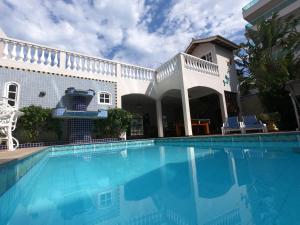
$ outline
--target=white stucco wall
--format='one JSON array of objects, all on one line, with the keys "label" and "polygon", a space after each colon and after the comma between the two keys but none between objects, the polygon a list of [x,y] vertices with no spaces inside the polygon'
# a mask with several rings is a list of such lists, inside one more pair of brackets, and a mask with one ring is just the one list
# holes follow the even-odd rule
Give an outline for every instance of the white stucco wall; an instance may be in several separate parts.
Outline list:
[{"label": "white stucco wall", "polygon": [[228,85],[223,86],[224,90],[229,91],[236,92],[237,90],[237,75],[235,66],[234,61],[233,52],[223,47],[216,45],[216,51],[217,63],[219,68],[219,72],[220,78],[222,81],[225,80],[225,75],[228,74],[230,78],[230,84]]},{"label": "white stucco wall", "polygon": [[208,54],[210,51],[212,54],[213,63],[217,63],[216,54],[216,52],[215,45],[210,43],[202,43],[204,44],[200,44],[193,50],[194,51],[190,54],[200,58],[204,55]]}]

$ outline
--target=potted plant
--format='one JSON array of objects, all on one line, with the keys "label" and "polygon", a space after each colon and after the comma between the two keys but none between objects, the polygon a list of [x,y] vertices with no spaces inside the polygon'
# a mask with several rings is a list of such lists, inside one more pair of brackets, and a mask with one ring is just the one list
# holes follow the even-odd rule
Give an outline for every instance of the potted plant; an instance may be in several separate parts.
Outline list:
[{"label": "potted plant", "polygon": [[268,131],[277,131],[279,130],[276,124],[280,121],[280,114],[277,112],[273,112],[271,113],[262,113],[258,115],[258,118],[263,122],[267,124]]}]

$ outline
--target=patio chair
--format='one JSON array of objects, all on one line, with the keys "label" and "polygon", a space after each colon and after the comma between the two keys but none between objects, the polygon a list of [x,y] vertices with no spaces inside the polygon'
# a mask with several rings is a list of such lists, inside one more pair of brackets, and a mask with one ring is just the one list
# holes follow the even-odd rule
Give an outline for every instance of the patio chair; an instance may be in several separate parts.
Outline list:
[{"label": "patio chair", "polygon": [[223,123],[223,125],[221,129],[222,131],[222,135],[224,135],[231,132],[237,132],[235,131],[242,132],[242,130],[240,122],[238,121],[238,117],[236,116],[232,116],[234,117],[229,117],[227,118],[225,123]]},{"label": "patio chair", "polygon": [[7,149],[10,151],[16,150],[17,147],[18,149],[19,144],[18,140],[12,136],[12,131],[14,131],[16,127],[18,116],[23,115],[18,110],[11,106],[3,99],[0,103],[0,142],[5,141],[7,145]]},{"label": "patio chair", "polygon": [[261,130],[265,133],[268,132],[266,124],[264,124],[259,120],[257,119],[255,115],[251,115],[247,116],[243,116],[242,130],[244,134],[245,133],[250,130]]}]

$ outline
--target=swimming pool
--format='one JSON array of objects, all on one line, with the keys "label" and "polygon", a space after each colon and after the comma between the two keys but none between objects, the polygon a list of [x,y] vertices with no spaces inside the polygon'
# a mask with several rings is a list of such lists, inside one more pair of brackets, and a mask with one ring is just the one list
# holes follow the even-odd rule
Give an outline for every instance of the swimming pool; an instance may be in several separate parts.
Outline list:
[{"label": "swimming pool", "polygon": [[287,135],[258,135],[203,138],[188,138],[166,139],[96,145],[89,145],[49,148],[19,163],[11,163],[0,167],[1,177],[5,177],[5,185],[1,180],[0,215],[0,224],[58,225],[127,224],[145,225],[160,224],[191,224],[216,225],[255,224],[300,224],[300,135],[296,133]]}]

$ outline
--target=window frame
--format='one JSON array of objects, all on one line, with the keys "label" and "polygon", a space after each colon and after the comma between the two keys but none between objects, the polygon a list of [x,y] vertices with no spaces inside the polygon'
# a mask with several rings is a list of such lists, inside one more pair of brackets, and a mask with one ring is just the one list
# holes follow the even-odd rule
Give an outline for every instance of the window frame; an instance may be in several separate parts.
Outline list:
[{"label": "window frame", "polygon": [[[211,51],[207,52],[206,54],[204,54],[200,57],[201,59],[206,61],[209,62],[214,63],[213,56],[212,52]],[[211,61],[208,60],[208,56],[210,55],[210,57]]]},{"label": "window frame", "polygon": [[[4,87],[4,92],[3,97],[6,98],[7,103],[9,104],[9,101],[13,101],[14,102],[14,106],[11,107],[18,108],[19,106],[20,89],[20,84],[14,81],[7,81],[9,82],[5,82]],[[11,85],[17,86],[16,87],[16,91],[9,91],[9,89]],[[10,99],[9,97],[9,93],[14,93],[15,95],[15,99]]]},{"label": "window frame", "polygon": [[[109,92],[105,91],[101,91],[97,93],[98,99],[98,104],[103,105],[112,105],[112,94]],[[101,94],[104,94],[104,98],[103,97],[104,101],[105,102],[101,102]],[[107,98],[105,96],[106,95],[110,96],[108,98],[109,102],[108,103],[106,102],[105,101]]]}]

